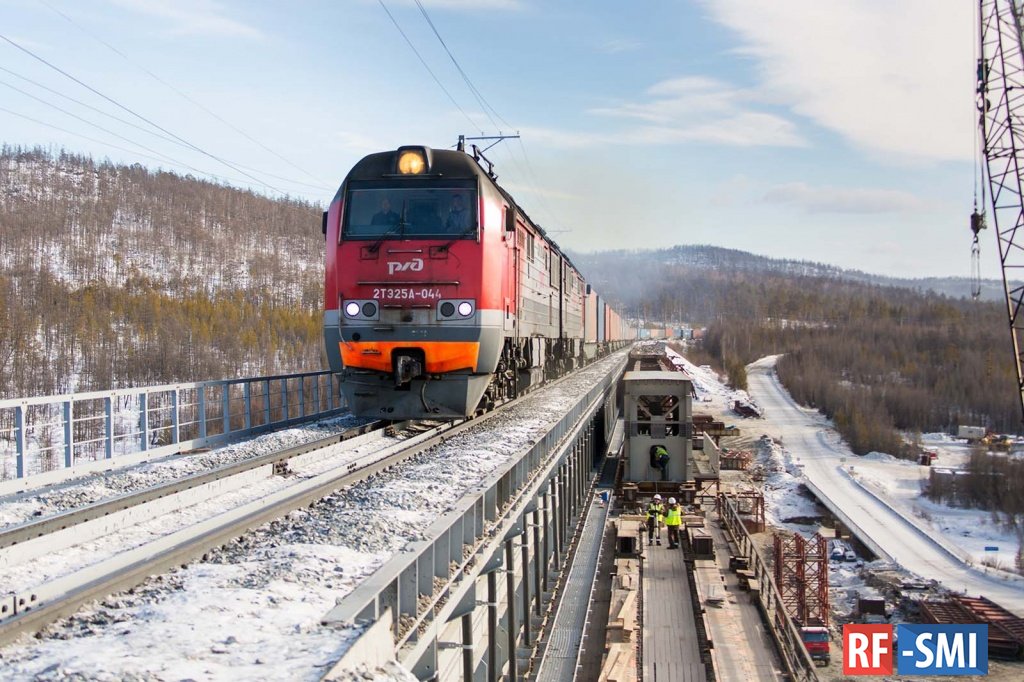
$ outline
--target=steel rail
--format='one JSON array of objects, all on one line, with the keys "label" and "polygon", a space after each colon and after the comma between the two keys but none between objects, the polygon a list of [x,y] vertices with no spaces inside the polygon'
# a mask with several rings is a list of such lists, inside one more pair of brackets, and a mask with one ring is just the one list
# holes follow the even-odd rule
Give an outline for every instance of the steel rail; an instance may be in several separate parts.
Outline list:
[{"label": "steel rail", "polygon": [[[229,464],[206,471],[162,483],[152,487],[99,501],[42,518],[7,527],[0,531],[0,550],[30,540],[188,490],[196,488],[268,465],[278,466],[295,457],[328,447],[377,430],[387,425],[385,421],[375,421],[328,437]],[[395,428],[404,428],[401,423]]]},{"label": "steel rail", "polygon": [[[522,398],[536,394],[532,391],[517,399],[507,401],[482,415],[433,427],[417,436],[417,443],[402,442],[382,452],[370,453],[337,468],[207,520],[114,556],[106,560],[18,594],[6,595],[0,603],[0,646],[4,646],[23,634],[37,631],[56,620],[73,614],[84,604],[138,585],[149,577],[187,563],[249,531],[323,498],[341,488],[357,483],[442,443],[447,439],[503,413]],[[571,373],[539,388],[549,388],[557,385],[575,373]]]}]

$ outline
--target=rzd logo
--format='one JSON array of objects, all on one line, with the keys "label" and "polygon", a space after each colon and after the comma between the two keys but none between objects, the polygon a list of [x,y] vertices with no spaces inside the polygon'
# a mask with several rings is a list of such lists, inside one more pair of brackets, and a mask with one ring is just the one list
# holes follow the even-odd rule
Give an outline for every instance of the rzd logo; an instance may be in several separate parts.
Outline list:
[{"label": "rzd logo", "polygon": [[846,624],[843,629],[844,640],[843,671],[844,675],[892,675],[895,662],[896,673],[903,675],[986,675],[988,670],[988,625],[964,625],[900,624],[896,627],[894,639],[893,626],[885,624]]},{"label": "rzd logo", "polygon": [[410,261],[405,263],[395,262],[387,262],[389,276],[398,272],[403,272],[407,271],[418,272],[423,270],[424,266],[423,258],[415,258]]}]

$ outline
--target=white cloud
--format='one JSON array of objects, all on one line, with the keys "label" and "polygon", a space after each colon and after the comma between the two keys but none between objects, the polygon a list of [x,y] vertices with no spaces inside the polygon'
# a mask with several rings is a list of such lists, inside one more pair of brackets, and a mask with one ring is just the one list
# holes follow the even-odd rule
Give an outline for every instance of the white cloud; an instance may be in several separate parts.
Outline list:
[{"label": "white cloud", "polygon": [[958,0],[786,0],[705,0],[705,8],[713,19],[738,32],[744,44],[740,51],[757,60],[762,84],[762,95],[790,107],[794,112],[836,132],[863,149],[898,160],[971,160],[975,131],[973,34],[977,31],[973,14],[975,3]]},{"label": "white cloud", "polygon": [[597,47],[598,51],[610,54],[614,54],[637,50],[643,47],[643,43],[633,40],[620,38],[609,40]]},{"label": "white cloud", "polygon": [[806,144],[792,122],[778,115],[758,109],[760,97],[758,91],[735,87],[713,78],[698,76],[686,76],[657,83],[647,89],[645,101],[624,103],[617,106],[592,109],[590,113],[640,122],[639,126],[624,131],[619,136],[623,141],[641,144],[664,144],[698,142],[736,146],[802,146]]},{"label": "white cloud", "polygon": [[257,28],[227,16],[227,10],[214,0],[177,0],[173,3],[162,0],[109,0],[115,4],[136,12],[161,20],[168,33],[179,35],[210,35],[245,38],[264,38],[264,33]]},{"label": "white cloud", "polygon": [[925,206],[925,202],[915,195],[904,191],[884,189],[822,186],[814,187],[802,182],[795,182],[778,185],[770,188],[762,200],[768,203],[793,205],[809,213],[845,213],[868,214],[899,212],[919,210]]}]

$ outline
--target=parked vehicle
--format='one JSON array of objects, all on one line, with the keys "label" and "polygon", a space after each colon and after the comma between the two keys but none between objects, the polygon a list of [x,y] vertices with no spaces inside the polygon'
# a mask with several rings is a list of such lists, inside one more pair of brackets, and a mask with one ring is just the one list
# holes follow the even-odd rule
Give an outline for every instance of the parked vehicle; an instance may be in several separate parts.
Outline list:
[{"label": "parked vehicle", "polygon": [[985,427],[979,426],[958,425],[957,437],[965,439],[971,442],[975,442],[979,441],[986,436],[987,431]]},{"label": "parked vehicle", "polygon": [[858,555],[850,548],[846,549],[844,554],[844,558],[846,562],[854,562],[858,560]]},{"label": "parked vehicle", "polygon": [[826,666],[830,664],[830,641],[831,637],[828,628],[821,626],[804,626],[800,628],[801,638],[812,660],[816,662],[823,661]]}]

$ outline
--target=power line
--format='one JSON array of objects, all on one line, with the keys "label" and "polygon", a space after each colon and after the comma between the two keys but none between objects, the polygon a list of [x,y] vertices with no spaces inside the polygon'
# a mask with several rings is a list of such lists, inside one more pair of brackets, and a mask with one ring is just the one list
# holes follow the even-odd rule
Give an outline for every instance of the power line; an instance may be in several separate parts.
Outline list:
[{"label": "power line", "polygon": [[483,131],[468,115],[438,78],[426,62],[400,25],[382,0],[378,0],[380,5],[421,63],[451,102],[462,114],[474,129]]},{"label": "power line", "polygon": [[[500,128],[494,117],[499,120],[510,130],[514,129],[486,99],[461,66],[448,46],[420,0],[415,0],[416,4],[427,23],[485,114],[496,129]],[[508,159],[519,172],[527,187],[552,219],[557,223],[561,223],[554,211],[552,211],[538,188],[541,184],[535,172],[525,147],[519,138],[519,145],[522,152],[526,170],[521,166],[514,149],[510,149]],[[378,0],[424,66],[453,103],[457,104],[451,94],[447,91],[405,34],[393,16],[384,5],[383,0]]]},{"label": "power line", "polygon": [[[184,148],[191,150],[190,146],[169,136],[139,125],[127,119],[112,114],[88,103],[84,102],[9,69],[0,65],[0,70],[32,85],[101,115],[150,135]],[[317,185],[281,176],[262,170],[235,163],[238,167],[248,170],[295,185],[303,186],[323,190],[332,189],[325,185]],[[2,83],[9,87],[59,110],[67,114],[68,112],[55,105],[16,88],[7,83]],[[213,175],[206,172],[196,170],[205,175]],[[133,142],[143,148],[147,148],[140,144]]]},{"label": "power line", "polygon": [[[45,122],[33,117],[13,111],[4,107],[0,106],[0,111],[61,132],[144,158],[160,162],[165,162],[164,160],[151,155],[142,153],[113,143],[86,135],[49,123]],[[226,176],[222,176],[197,169],[188,164],[171,159],[173,165],[185,168],[220,181],[245,182],[239,179]]]},{"label": "power line", "polygon": [[295,169],[318,182],[323,182],[320,178],[299,166],[250,135],[221,116],[145,67],[135,62],[122,51],[86,29],[69,16],[51,5],[45,0],[37,0],[42,4],[62,17],[77,28],[121,57],[130,64],[141,70],[155,80],[160,83],[236,132]]},{"label": "power line", "polygon": [[161,131],[184,143],[196,151],[215,160],[258,183],[267,187],[281,194],[287,193],[207,151],[197,146],[154,122],[101,92],[19,44],[3,34],[0,34],[0,38],[14,47],[61,74],[121,109]]},{"label": "power line", "polygon": [[528,173],[534,182],[534,194],[540,203],[554,221],[562,227],[563,231],[570,232],[572,229],[566,229],[564,222],[560,220],[556,212],[552,211],[538,187],[543,185],[534,170],[533,164],[531,162],[525,146],[519,137],[518,142],[521,149]]},{"label": "power line", "polygon": [[47,106],[49,106],[65,114],[99,130],[140,148],[162,157],[166,160],[178,163],[176,160],[158,151],[115,132],[88,120],[61,107],[44,100],[0,79],[0,84],[18,92]]},{"label": "power line", "polygon": [[425,8],[420,0],[415,0],[416,4],[430,27],[474,96],[496,129],[500,129],[498,125],[495,121],[490,112],[491,112],[506,125],[508,129],[513,129],[487,101],[475,86],[454,56],[435,26]]},{"label": "power line", "polygon": [[[107,134],[115,137],[146,151],[150,152],[165,161],[194,171],[203,175],[218,177],[214,174],[202,170],[141,143],[86,119],[51,102],[45,100],[0,79],[0,84],[54,109],[64,114],[80,121]],[[163,137],[151,131],[135,126],[143,131]],[[72,131],[64,131],[75,135]],[[151,156],[147,158],[156,158]]]},{"label": "power line", "polygon": [[173,138],[139,125],[128,120],[109,113],[99,108],[65,94],[58,91],[30,78],[24,76],[2,66],[0,66],[0,70],[37,87],[102,115],[123,124],[137,129],[148,134],[173,143],[179,145],[185,146]]}]

